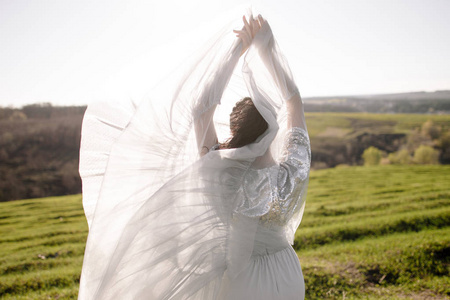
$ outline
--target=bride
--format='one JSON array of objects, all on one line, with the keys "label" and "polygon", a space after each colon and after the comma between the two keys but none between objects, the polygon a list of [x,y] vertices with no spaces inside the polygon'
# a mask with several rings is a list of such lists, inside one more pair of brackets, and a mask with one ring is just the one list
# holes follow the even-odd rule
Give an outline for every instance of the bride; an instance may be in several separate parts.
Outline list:
[{"label": "bride", "polygon": [[[260,16],[250,17],[241,30],[234,30],[237,37],[228,47],[224,46],[226,38],[221,35],[177,84],[173,97],[166,107],[154,108],[159,98],[153,98],[138,105],[131,103],[119,105],[90,105],[84,117],[80,155],[80,172],[83,182],[83,203],[89,226],[89,231],[80,283],[79,299],[303,299],[305,290],[299,259],[292,247],[295,232],[302,218],[309,175],[311,155],[302,102],[288,65],[280,51],[267,21]],[[231,137],[223,142],[218,141],[216,128],[222,126],[214,120],[215,109],[229,88],[230,79],[237,77],[233,72],[243,54],[242,74],[249,96],[238,101],[231,112],[229,122]]]}]

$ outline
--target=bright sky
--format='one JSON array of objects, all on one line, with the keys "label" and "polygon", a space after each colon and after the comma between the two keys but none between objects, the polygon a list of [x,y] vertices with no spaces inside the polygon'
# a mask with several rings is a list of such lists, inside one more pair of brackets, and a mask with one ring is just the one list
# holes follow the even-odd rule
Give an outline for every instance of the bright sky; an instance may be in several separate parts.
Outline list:
[{"label": "bright sky", "polygon": [[[180,39],[193,41],[185,49],[193,49],[195,36],[211,23],[231,14],[244,14],[249,4],[242,6],[243,1],[191,0],[138,1],[110,0],[93,1],[89,0],[34,0],[0,0],[0,106],[17,106],[39,102],[49,102],[59,105],[84,105],[94,100],[117,99],[123,97],[141,98],[168,70],[172,70],[183,58],[168,65],[160,65],[171,49]],[[257,0],[249,2],[269,20],[275,35],[290,65],[303,96],[351,95],[450,89],[450,1],[446,0],[314,0]]]}]

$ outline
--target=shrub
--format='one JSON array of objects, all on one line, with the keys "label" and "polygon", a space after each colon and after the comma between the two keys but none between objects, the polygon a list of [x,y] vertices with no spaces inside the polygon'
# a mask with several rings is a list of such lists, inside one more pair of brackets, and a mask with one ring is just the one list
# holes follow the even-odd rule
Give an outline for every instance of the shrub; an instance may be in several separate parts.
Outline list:
[{"label": "shrub", "polygon": [[393,153],[391,153],[389,154],[388,159],[391,164],[399,164],[403,165],[411,163],[412,158],[411,157],[408,150],[404,149]]},{"label": "shrub", "polygon": [[445,164],[449,164],[450,162],[450,131],[445,131],[447,132],[442,133],[440,137],[436,142],[436,146],[440,149],[440,163]]},{"label": "shrub", "polygon": [[436,139],[440,137],[441,132],[441,128],[435,125],[434,124],[431,120],[429,120],[422,124],[421,129],[422,134],[425,135],[429,136],[432,139]]},{"label": "shrub", "polygon": [[439,151],[436,150],[429,146],[423,145],[422,145],[414,151],[414,162],[420,164],[438,164],[439,162]]},{"label": "shrub", "polygon": [[369,166],[373,165],[377,165],[379,164],[382,157],[382,153],[379,149],[372,146],[365,150],[362,156],[364,161],[364,165]]}]

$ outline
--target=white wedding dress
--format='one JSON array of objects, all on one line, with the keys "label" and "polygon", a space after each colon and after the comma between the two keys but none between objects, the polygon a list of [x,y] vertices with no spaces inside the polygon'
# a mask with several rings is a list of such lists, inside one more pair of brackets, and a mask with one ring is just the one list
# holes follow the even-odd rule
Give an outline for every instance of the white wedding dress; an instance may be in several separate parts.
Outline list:
[{"label": "white wedding dress", "polygon": [[[258,110],[268,123],[269,129],[253,143],[242,148],[211,150],[200,159],[198,141],[210,140],[215,127],[221,126],[212,118],[216,106],[226,93],[241,51],[240,41],[228,42],[229,35],[220,35],[181,80],[177,81],[173,98],[164,102],[157,93],[141,103],[95,104],[89,106],[84,119],[80,155],[80,172],[83,182],[83,203],[89,226],[89,234],[85,252],[78,299],[304,299],[304,283],[299,261],[291,245],[303,214],[311,160],[310,145],[302,110],[292,111],[292,101],[301,101],[288,66],[275,41],[269,25],[265,23],[254,39],[244,59],[242,73],[249,94]],[[155,109],[155,102],[167,103],[167,107]]]},{"label": "white wedding dress", "polygon": [[[303,204],[300,200],[305,188],[305,180],[308,176],[310,156],[308,133],[300,128],[293,128],[287,135],[284,147],[284,156],[279,164],[263,169],[250,169],[245,177],[243,186],[247,201],[271,203],[268,211],[260,217],[254,240],[253,251],[249,263],[232,282],[228,299],[304,299],[305,291],[303,277],[298,258],[285,236],[284,229],[293,213]],[[260,199],[263,197],[268,200]]]}]

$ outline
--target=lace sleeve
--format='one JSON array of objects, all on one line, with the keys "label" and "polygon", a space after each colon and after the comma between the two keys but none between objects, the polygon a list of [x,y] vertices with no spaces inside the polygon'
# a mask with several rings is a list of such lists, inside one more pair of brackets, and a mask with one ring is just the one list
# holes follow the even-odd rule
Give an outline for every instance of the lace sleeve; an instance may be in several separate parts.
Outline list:
[{"label": "lace sleeve", "polygon": [[284,142],[282,158],[277,169],[277,173],[273,173],[274,177],[269,181],[273,182],[274,189],[270,197],[271,202],[266,206],[270,208],[261,216],[261,222],[265,225],[270,227],[271,225],[285,226],[292,223],[288,236],[288,240],[292,243],[292,234],[298,226],[300,220],[295,216],[300,216],[304,201],[304,196],[308,183],[310,164],[311,159],[309,138],[306,130],[298,127],[293,127],[287,134]]},{"label": "lace sleeve", "polygon": [[287,134],[284,142],[283,151],[280,162],[280,167],[277,180],[279,198],[282,200],[286,200],[289,198],[298,198],[301,194],[302,190],[301,185],[305,182],[309,175],[311,159],[310,140],[307,132],[305,129],[298,127],[293,127]]}]

